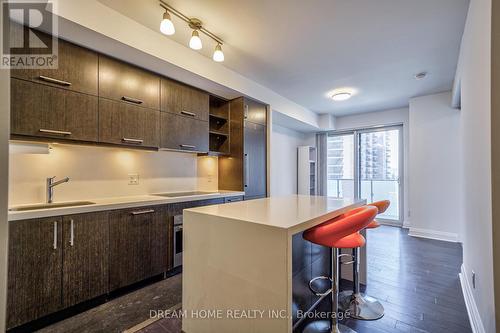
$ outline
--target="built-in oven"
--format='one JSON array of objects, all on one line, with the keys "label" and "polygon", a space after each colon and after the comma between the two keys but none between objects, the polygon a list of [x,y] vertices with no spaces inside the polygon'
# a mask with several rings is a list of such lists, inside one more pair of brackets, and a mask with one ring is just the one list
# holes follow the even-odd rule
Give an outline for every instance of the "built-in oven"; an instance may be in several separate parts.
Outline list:
[{"label": "built-in oven", "polygon": [[174,268],[182,265],[182,260],[183,238],[183,215],[182,214],[174,216],[173,235],[173,266]]}]

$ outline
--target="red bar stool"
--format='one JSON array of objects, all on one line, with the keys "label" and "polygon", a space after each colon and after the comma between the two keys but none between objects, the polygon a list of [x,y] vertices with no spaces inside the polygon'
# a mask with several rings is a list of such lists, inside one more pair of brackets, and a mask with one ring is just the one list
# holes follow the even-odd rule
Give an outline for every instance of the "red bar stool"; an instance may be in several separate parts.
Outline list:
[{"label": "red bar stool", "polygon": [[[373,320],[380,319],[384,314],[384,309],[381,303],[376,299],[360,292],[359,273],[359,268],[360,256],[359,247],[352,248],[353,278],[353,291],[345,291],[339,294],[339,302],[341,311],[349,311],[351,316],[356,319],[363,320]],[[390,205],[390,200],[384,200],[371,203],[369,206],[377,207],[378,211],[378,214],[384,213]],[[380,227],[380,224],[374,219],[365,229],[372,229]]]},{"label": "red bar stool", "polygon": [[352,210],[336,218],[314,227],[307,230],[303,233],[303,238],[313,243],[331,248],[331,289],[332,313],[329,321],[315,321],[308,324],[303,331],[304,333],[321,332],[328,332],[357,333],[348,327],[338,323],[338,300],[339,278],[338,274],[339,260],[339,248],[350,248],[363,246],[365,242],[364,237],[358,232],[365,228],[375,217],[378,211],[376,207],[370,206],[364,206]]}]

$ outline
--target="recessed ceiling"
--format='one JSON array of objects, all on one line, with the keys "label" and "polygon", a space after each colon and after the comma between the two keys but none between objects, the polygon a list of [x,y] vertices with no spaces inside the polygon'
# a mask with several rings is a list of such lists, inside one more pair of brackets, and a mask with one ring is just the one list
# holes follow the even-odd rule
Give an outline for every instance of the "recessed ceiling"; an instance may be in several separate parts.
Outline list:
[{"label": "recessed ceiling", "polygon": [[[167,0],[165,1],[188,16],[202,19],[205,27],[226,41],[223,47],[225,60],[222,65],[228,67],[315,112],[341,115],[402,107],[408,105],[409,98],[448,90],[452,88],[469,0],[328,0],[302,1],[294,0],[280,1],[260,0],[246,1],[224,0]],[[104,4],[159,33],[159,26],[163,12],[156,0],[99,0]],[[172,36],[164,36],[187,46],[191,33],[186,24],[173,17],[177,33]],[[348,101],[334,102],[328,92],[341,88],[353,89],[357,92]],[[202,53],[208,57],[212,56],[216,44],[202,35],[203,45]],[[426,79],[416,80],[414,75],[421,72],[428,72]]]}]

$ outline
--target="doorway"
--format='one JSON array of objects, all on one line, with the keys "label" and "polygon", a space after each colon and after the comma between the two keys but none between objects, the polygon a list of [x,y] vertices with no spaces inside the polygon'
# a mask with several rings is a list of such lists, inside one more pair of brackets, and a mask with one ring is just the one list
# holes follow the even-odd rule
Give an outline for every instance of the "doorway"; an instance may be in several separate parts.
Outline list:
[{"label": "doorway", "polygon": [[330,133],[327,136],[327,195],[334,197],[352,197],[364,199],[369,202],[387,199],[391,201],[389,209],[383,214],[379,215],[378,219],[381,223],[402,226],[403,198],[403,144],[402,125],[390,126]]}]

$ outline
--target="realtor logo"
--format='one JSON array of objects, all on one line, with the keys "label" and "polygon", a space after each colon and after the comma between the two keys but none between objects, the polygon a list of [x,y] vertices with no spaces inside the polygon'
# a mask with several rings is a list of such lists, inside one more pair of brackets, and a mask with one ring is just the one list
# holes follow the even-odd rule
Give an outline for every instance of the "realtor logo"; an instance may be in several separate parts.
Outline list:
[{"label": "realtor logo", "polygon": [[18,1],[8,0],[1,0],[3,8],[2,33],[2,56],[0,68],[23,69],[56,69],[58,65],[57,56],[58,45],[57,40],[57,17],[53,15],[53,3],[45,0]]}]

